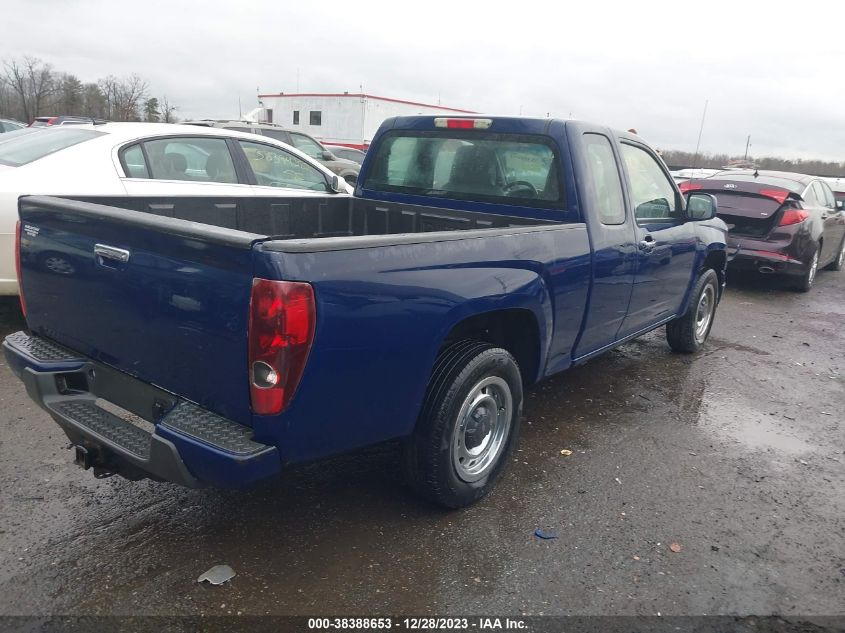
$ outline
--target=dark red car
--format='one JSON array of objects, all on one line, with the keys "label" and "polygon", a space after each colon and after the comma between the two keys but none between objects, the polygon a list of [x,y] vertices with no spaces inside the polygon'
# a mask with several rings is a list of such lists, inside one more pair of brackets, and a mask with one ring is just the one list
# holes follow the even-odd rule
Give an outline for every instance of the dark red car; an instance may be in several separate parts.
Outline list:
[{"label": "dark red car", "polygon": [[787,275],[793,278],[795,289],[807,292],[812,286],[818,269],[825,267],[832,270],[840,270],[845,262],[845,212],[836,203],[829,185],[818,177],[786,172],[743,170],[727,170],[706,178],[680,183],[681,192],[700,191],[716,195],[718,202],[718,216],[729,226],[728,243],[730,252],[739,249],[730,266],[735,269],[756,271],[761,273]]}]

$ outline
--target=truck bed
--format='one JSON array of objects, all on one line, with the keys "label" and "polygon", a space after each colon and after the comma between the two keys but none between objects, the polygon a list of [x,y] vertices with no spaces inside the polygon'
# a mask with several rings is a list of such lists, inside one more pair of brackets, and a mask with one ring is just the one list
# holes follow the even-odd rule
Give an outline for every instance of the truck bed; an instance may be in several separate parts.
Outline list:
[{"label": "truck bed", "polygon": [[557,224],[551,220],[457,210],[431,206],[421,206],[359,199],[345,196],[259,197],[98,197],[72,197],[73,200],[126,209],[159,216],[185,220],[281,240],[320,239],[324,238],[506,228]]}]

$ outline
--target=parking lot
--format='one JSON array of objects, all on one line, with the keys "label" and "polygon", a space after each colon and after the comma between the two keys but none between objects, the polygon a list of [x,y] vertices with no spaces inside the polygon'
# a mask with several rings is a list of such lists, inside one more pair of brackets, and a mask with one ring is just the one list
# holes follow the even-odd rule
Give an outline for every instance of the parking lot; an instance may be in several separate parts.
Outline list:
[{"label": "parking lot", "polygon": [[[504,479],[489,498],[467,509],[449,513],[420,501],[399,483],[393,447],[388,446],[290,471],[283,479],[250,491],[190,490],[164,483],[99,480],[73,465],[64,434],[29,398],[5,365],[0,372],[0,481],[0,613],[5,614],[378,614],[382,613],[617,614],[843,614],[845,573],[845,454],[842,411],[845,404],[845,274],[822,272],[812,293],[796,294],[762,278],[731,280],[704,353],[693,356],[671,354],[660,331],[529,389],[520,447]],[[197,576],[220,562],[232,566],[238,576],[223,586],[198,585]],[[3,335],[24,327],[15,302],[2,305]],[[533,535],[536,528],[558,531],[557,539],[543,540]]]}]

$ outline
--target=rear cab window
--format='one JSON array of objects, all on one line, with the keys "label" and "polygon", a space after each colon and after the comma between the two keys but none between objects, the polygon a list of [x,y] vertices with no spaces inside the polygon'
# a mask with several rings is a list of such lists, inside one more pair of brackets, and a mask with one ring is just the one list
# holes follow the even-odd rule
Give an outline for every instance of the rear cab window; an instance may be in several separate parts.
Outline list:
[{"label": "rear cab window", "polygon": [[91,129],[71,128],[56,128],[54,129],[45,129],[31,134],[27,133],[4,141],[0,146],[0,164],[9,166],[18,167],[35,161],[78,144],[91,140],[107,133]]},{"label": "rear cab window", "polygon": [[545,208],[559,207],[563,194],[559,179],[559,160],[551,139],[540,136],[481,132],[425,131],[402,130],[386,133],[378,146],[363,187],[372,191],[402,193],[452,199],[471,200]]}]

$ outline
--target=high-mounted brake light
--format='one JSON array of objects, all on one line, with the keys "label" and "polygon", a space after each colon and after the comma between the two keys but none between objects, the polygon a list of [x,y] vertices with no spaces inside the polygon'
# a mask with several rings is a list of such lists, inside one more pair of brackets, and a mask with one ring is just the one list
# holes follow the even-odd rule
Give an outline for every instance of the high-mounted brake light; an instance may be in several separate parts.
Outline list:
[{"label": "high-mounted brake light", "polygon": [[434,118],[434,126],[440,128],[463,129],[489,129],[492,124],[492,119],[451,118]]},{"label": "high-mounted brake light", "polygon": [[15,256],[16,272],[19,289],[19,299],[22,312],[25,318],[27,311],[22,281],[21,268],[21,221],[18,219],[16,226],[15,249]]},{"label": "high-mounted brake light", "polygon": [[312,287],[307,283],[254,279],[250,303],[249,340],[249,371],[251,403],[253,412],[259,415],[275,415],[284,410],[291,401],[303,373],[313,338],[315,327],[315,301]]},{"label": "high-mounted brake light", "polygon": [[781,189],[762,189],[757,193],[761,196],[767,197],[772,199],[776,201],[780,204],[783,204],[789,195],[788,191]]},{"label": "high-mounted brake light", "polygon": [[779,223],[779,226],[786,226],[801,223],[809,217],[809,212],[800,208],[793,209],[785,209]]},{"label": "high-mounted brake light", "polygon": [[683,182],[679,184],[679,189],[682,194],[695,190],[699,190],[703,189],[703,185],[695,183],[689,182]]}]

